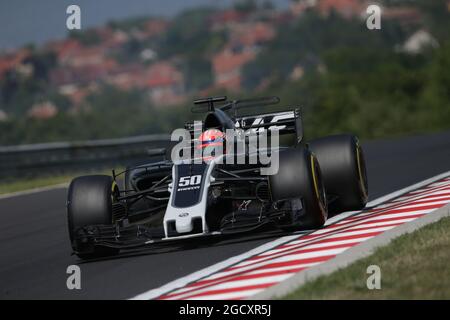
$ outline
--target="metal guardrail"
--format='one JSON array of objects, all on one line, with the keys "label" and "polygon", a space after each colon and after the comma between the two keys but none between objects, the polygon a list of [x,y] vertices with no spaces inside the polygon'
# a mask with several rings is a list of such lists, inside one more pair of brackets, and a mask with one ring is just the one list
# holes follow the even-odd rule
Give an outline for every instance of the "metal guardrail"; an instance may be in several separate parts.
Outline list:
[{"label": "metal guardrail", "polygon": [[100,140],[77,142],[62,142],[14,146],[0,146],[0,178],[33,176],[42,175],[89,170],[95,170],[111,168],[122,166],[135,162],[144,161],[149,158],[148,151],[150,149],[167,147],[170,141],[170,135],[166,134],[155,134],[125,138]]}]

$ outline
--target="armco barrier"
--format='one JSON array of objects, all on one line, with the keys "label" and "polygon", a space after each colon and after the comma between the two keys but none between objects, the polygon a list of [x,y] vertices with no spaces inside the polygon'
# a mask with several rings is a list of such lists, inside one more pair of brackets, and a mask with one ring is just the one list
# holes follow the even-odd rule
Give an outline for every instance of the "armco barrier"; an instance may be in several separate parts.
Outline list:
[{"label": "armco barrier", "polygon": [[62,142],[28,145],[0,147],[0,178],[11,178],[28,176],[49,175],[57,173],[90,170],[106,169],[126,165],[135,162],[143,161],[149,157],[148,153],[149,149],[168,147],[170,136],[165,134],[158,134],[153,135],[139,136],[126,138],[76,142]]}]

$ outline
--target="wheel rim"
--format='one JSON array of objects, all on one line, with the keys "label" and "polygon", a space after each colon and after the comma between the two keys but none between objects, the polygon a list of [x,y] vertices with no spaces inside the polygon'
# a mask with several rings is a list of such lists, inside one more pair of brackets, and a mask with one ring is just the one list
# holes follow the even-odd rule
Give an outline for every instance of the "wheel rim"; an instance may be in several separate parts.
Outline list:
[{"label": "wheel rim", "polygon": [[[117,183],[114,181],[113,180],[111,187],[111,207],[113,207],[113,204],[116,202],[119,195],[119,189]],[[112,221],[110,222],[115,223],[115,218],[113,213],[111,219]]]},{"label": "wheel rim", "polygon": [[326,192],[324,187],[320,169],[319,164],[316,158],[312,153],[311,156],[311,169],[313,178],[315,194],[319,202],[323,216],[326,217],[327,207],[327,205]]},{"label": "wheel rim", "polygon": [[368,187],[367,178],[366,167],[364,158],[361,147],[360,146],[358,142],[356,144],[356,153],[358,172],[358,178],[361,192],[364,202],[367,202],[368,196]]}]

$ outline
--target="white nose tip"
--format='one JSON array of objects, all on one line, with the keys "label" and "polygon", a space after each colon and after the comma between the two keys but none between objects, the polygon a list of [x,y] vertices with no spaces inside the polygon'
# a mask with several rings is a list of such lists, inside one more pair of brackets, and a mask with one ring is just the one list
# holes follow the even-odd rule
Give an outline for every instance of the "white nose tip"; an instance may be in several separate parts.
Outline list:
[{"label": "white nose tip", "polygon": [[193,226],[191,217],[187,216],[187,217],[178,218],[176,221],[175,225],[176,227],[176,231],[179,233],[187,233],[192,231],[193,230]]}]

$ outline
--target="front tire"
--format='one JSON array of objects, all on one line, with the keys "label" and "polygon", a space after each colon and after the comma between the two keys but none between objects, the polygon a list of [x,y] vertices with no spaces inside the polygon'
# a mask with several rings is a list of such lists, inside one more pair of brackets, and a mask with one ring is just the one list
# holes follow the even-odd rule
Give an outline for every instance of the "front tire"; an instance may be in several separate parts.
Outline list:
[{"label": "front tire", "polygon": [[269,182],[272,200],[277,201],[302,198],[302,203],[304,208],[300,223],[297,225],[291,226],[287,229],[293,230],[306,229],[314,229],[322,227],[326,221],[328,213],[326,195],[322,179],[321,170],[317,158],[306,148],[301,147],[281,150],[279,154],[279,169],[277,174],[269,176]]},{"label": "front tire", "polygon": [[109,225],[113,224],[112,205],[115,196],[118,190],[116,185],[110,176],[102,175],[93,175],[80,177],[73,179],[69,187],[67,206],[69,235],[72,247],[77,256],[83,259],[88,259],[102,257],[119,253],[118,249],[97,246],[90,244],[83,244],[76,240],[76,233],[80,228],[93,225]]}]

